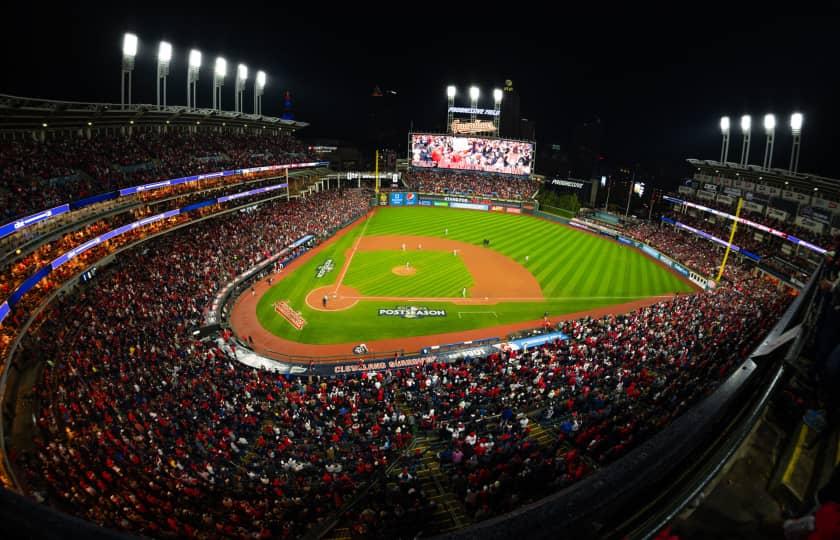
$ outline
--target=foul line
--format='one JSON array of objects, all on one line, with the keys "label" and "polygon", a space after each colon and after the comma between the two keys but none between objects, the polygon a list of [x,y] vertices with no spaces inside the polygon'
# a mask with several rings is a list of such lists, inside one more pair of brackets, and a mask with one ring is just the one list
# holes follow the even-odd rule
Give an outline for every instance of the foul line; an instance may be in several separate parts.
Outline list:
[{"label": "foul line", "polygon": [[355,241],[349,256],[342,268],[341,272],[333,290],[333,294],[335,295],[342,284],[350,265],[360,242],[363,237],[371,217],[368,215],[365,220],[364,226],[361,232]]},{"label": "foul line", "polygon": [[459,304],[465,304],[506,301],[513,302],[565,301],[610,300],[631,300],[654,299],[670,299],[674,297],[674,294],[660,295],[610,296],[584,296],[562,297],[478,297],[408,297],[386,296],[340,296],[343,298],[354,300],[379,301],[449,302]]},{"label": "foul line", "polygon": [[470,315],[475,314],[491,314],[496,318],[498,318],[498,314],[494,311],[482,311],[460,312],[459,310],[458,315],[459,319],[462,318],[462,314]]}]

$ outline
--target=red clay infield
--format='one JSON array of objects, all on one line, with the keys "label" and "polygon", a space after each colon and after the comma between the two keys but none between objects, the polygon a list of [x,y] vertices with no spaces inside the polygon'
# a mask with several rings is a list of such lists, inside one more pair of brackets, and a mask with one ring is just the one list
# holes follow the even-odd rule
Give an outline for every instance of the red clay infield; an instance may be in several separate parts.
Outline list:
[{"label": "red clay infield", "polygon": [[[363,297],[356,289],[340,284],[352,258],[348,256],[340,275],[339,283],[311,291],[307,296],[307,304],[313,309],[330,311],[348,309],[362,299],[408,301],[444,301],[462,304],[491,304],[500,301],[543,299],[542,291],[533,275],[515,261],[490,249],[450,240],[437,238],[404,236],[360,237],[352,250],[400,250],[405,243],[406,248],[450,251],[457,250],[473,277],[475,284],[470,290],[471,298],[415,299],[398,297]],[[284,361],[290,361],[285,356],[317,357],[322,356],[351,356],[353,348],[362,341],[337,344],[305,344],[284,339],[269,332],[257,320],[256,307],[260,298],[270,288],[266,280],[260,280],[255,286],[255,295],[249,291],[241,295],[236,301],[230,315],[230,324],[236,334],[245,341],[250,336],[253,340],[253,349],[258,353]],[[365,343],[371,353],[385,353],[394,351],[415,352],[427,346],[494,337],[504,337],[514,332],[540,327],[544,321],[534,320],[473,330],[423,336],[385,339]],[[592,317],[624,313],[665,300],[660,296],[585,311],[550,317],[551,323],[591,316]],[[284,279],[295,269],[346,234],[365,218],[361,218],[337,233],[333,238],[298,258],[282,271],[273,276],[273,282]],[[312,361],[328,363],[336,359],[312,359]],[[328,296],[326,309],[323,305],[324,296]]]}]

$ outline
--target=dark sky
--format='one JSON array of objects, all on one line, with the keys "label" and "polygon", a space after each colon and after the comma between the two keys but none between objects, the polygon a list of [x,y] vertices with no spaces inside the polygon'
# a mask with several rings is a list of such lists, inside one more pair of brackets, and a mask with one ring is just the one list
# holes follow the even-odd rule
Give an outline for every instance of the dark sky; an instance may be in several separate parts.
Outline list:
[{"label": "dark sky", "polygon": [[[502,10],[476,10],[473,16],[442,4],[435,9],[416,3],[391,3],[369,15],[337,11],[324,1],[310,14],[293,14],[286,3],[268,7],[249,2],[189,7],[124,2],[125,8],[46,7],[31,1],[24,7],[6,8],[0,42],[4,55],[0,92],[47,98],[119,102],[120,37],[129,29],[139,35],[141,45],[135,72],[135,102],[154,102],[154,66],[158,40],[171,41],[175,56],[169,81],[169,104],[185,104],[186,53],[193,46],[203,51],[205,64],[199,84],[199,105],[210,106],[212,58],[222,53],[231,65],[240,61],[269,73],[263,113],[280,115],[282,91],[293,92],[296,118],[313,124],[300,135],[352,139],[366,125],[372,87],[397,91],[394,121],[408,129],[411,121],[418,130],[442,126],[445,113],[444,88],[449,82],[463,88],[477,83],[486,93],[511,78],[522,99],[522,115],[537,122],[537,144],[567,143],[575,124],[598,117],[604,125],[604,153],[612,163],[682,162],[686,157],[719,158],[719,115],[751,113],[756,126],[765,112],[776,112],[783,127],[777,131],[775,165],[788,165],[790,141],[787,116],[796,109],[805,113],[800,171],[840,177],[832,127],[840,121],[837,16],[761,18],[756,8],[748,18],[731,14],[731,9],[682,6],[638,16],[530,12],[524,20],[507,19]],[[754,131],[751,162],[760,163],[763,153],[763,130]],[[224,91],[225,108],[233,109],[233,82],[229,75]],[[734,136],[729,158],[738,159],[740,136]],[[245,99],[246,111],[252,107],[251,86]]]}]

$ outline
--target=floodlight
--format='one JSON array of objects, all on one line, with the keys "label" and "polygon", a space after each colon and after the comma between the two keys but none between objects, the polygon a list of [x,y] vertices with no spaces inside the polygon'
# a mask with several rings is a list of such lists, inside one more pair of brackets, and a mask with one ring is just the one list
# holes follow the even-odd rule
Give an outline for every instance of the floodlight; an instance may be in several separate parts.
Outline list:
[{"label": "floodlight", "polygon": [[775,129],[776,124],[776,120],[774,114],[766,114],[764,117],[764,127],[767,132],[771,131]]},{"label": "floodlight", "polygon": [[723,116],[720,121],[720,126],[721,130],[723,133],[727,133],[729,131],[730,127],[730,118],[727,116]]},{"label": "floodlight", "polygon": [[124,35],[123,46],[123,55],[127,57],[132,57],[136,56],[138,48],[138,39],[136,35],[132,33],[127,33]]},{"label": "floodlight", "polygon": [[226,60],[222,57],[217,57],[215,64],[215,74],[217,77],[224,78],[226,75],[227,67]]},{"label": "floodlight", "polygon": [[751,127],[751,116],[749,115],[743,115],[741,118],[741,123],[740,121],[742,132],[746,132],[750,131]]},{"label": "floodlight", "polygon": [[261,70],[257,72],[256,79],[257,85],[259,88],[263,88],[265,86],[266,82],[266,73]]},{"label": "floodlight", "polygon": [[172,48],[171,44],[165,41],[161,41],[159,45],[158,56],[158,61],[162,63],[166,63],[170,62],[172,55]]},{"label": "floodlight", "polygon": [[202,61],[202,56],[201,52],[195,49],[192,49],[189,54],[189,66],[192,68],[200,68]]},{"label": "floodlight", "polygon": [[799,112],[791,114],[790,124],[792,131],[796,133],[800,132],[802,127],[803,121],[803,115]]},{"label": "floodlight", "polygon": [[498,103],[502,101],[503,93],[501,89],[494,89],[493,92],[494,102]]},{"label": "floodlight", "polygon": [[248,75],[248,71],[247,66],[243,64],[239,64],[237,70],[237,72],[239,80],[243,81],[247,80]]},{"label": "floodlight", "polygon": [[478,100],[480,93],[479,88],[474,86],[471,86],[469,90],[469,95],[471,99],[471,100],[476,101]]},{"label": "floodlight", "polygon": [[454,98],[456,94],[456,87],[452,85],[446,87],[446,94],[448,98]]}]

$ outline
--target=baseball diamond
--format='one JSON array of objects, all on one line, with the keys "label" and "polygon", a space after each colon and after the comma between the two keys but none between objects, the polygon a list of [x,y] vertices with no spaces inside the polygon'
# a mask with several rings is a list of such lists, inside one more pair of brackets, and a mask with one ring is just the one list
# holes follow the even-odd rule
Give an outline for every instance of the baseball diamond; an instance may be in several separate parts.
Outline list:
[{"label": "baseball diamond", "polygon": [[[463,336],[470,339],[502,336],[515,328],[532,326],[547,314],[552,321],[591,310],[624,311],[696,289],[689,281],[633,248],[569,227],[530,216],[435,208],[377,208],[278,274],[271,288],[260,282],[256,295],[241,295],[232,310],[232,328],[240,335],[253,336],[256,351],[285,351],[310,355],[350,353],[360,337],[376,352],[401,337],[401,349],[410,350]],[[380,311],[406,305],[441,311],[446,316],[422,317],[382,317]],[[285,300],[308,321],[304,327],[296,328],[272,308],[278,300]],[[410,267],[411,276],[398,275],[393,269]],[[330,272],[317,271],[331,262],[337,270]],[[485,239],[491,240],[489,247],[482,246]]]}]

